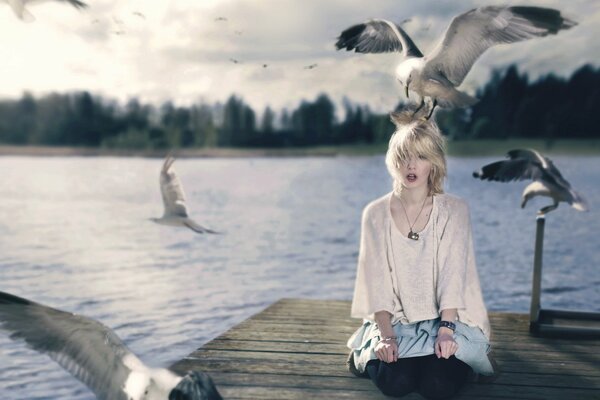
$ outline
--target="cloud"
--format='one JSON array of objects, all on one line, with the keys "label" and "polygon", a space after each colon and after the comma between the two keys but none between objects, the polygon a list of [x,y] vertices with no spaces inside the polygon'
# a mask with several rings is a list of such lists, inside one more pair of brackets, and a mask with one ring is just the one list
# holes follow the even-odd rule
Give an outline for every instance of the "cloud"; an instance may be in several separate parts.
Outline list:
[{"label": "cloud", "polygon": [[[430,0],[400,4],[397,0],[371,0],[366,8],[363,0],[202,0],[180,0],[176,2],[149,2],[145,0],[95,0],[83,13],[60,4],[42,3],[30,9],[37,19],[30,25],[16,19],[9,8],[0,4],[0,97],[16,97],[26,90],[38,94],[84,89],[122,101],[135,97],[157,104],[170,100],[177,104],[190,104],[201,98],[207,101],[222,101],[235,92],[259,111],[267,105],[277,108],[294,106],[303,99],[313,99],[320,93],[329,93],[336,102],[346,96],[380,111],[388,111],[397,104],[401,93],[392,73],[400,59],[397,54],[367,55],[334,51],[335,39],[343,29],[370,18],[385,18],[398,22],[411,18],[403,26],[424,52],[432,50],[454,16],[473,7],[498,3],[490,0],[442,2]],[[600,43],[595,40],[600,30],[600,3],[581,0],[562,2],[550,0],[529,3],[562,9],[581,23],[577,27],[552,37],[490,49],[475,65],[462,86],[473,91],[487,80],[492,69],[514,63],[532,77],[550,73],[566,76],[586,62],[597,66],[600,59]],[[308,64],[319,64],[315,69],[303,69]],[[235,65],[230,59],[242,61]]]}]

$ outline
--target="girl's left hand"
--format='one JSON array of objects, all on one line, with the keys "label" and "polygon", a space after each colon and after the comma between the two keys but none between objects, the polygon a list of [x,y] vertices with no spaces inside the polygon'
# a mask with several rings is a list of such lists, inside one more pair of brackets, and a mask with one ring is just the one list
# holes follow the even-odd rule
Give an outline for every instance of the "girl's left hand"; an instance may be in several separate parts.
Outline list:
[{"label": "girl's left hand", "polygon": [[443,358],[447,359],[456,353],[458,349],[458,344],[454,340],[452,335],[447,333],[439,333],[435,342],[434,348],[436,356],[439,358],[443,357]]}]

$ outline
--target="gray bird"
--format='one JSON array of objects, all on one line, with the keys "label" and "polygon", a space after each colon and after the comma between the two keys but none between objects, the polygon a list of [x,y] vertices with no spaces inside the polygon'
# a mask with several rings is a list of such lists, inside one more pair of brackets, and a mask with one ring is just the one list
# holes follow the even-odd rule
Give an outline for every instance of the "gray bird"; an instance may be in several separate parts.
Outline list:
[{"label": "gray bird", "polygon": [[187,209],[185,196],[182,185],[172,165],[175,160],[172,156],[167,156],[162,167],[159,180],[161,193],[164,207],[164,211],[161,218],[151,218],[152,221],[162,225],[177,226],[181,226],[186,227],[198,233],[208,233],[215,234],[220,233],[202,226],[189,218]]},{"label": "gray bird", "polygon": [[130,351],[113,331],[98,321],[82,316],[52,308],[5,292],[0,292],[0,327],[8,331],[13,340],[21,339],[32,349],[47,355],[84,384],[101,400],[172,400],[176,399],[199,400],[222,400],[210,376],[205,373],[193,371],[182,377],[167,369],[149,368]]},{"label": "gray bird", "polygon": [[[26,5],[38,3],[45,1],[46,0],[0,0],[5,2],[9,4],[16,16],[20,19],[25,22],[31,22],[35,20],[35,17],[26,9]],[[53,0],[63,3],[67,3],[78,9],[82,9],[87,7],[87,4],[79,0]]]},{"label": "gray bird", "polygon": [[531,149],[515,149],[507,153],[508,160],[494,162],[484,166],[478,171],[473,172],[473,177],[485,180],[507,182],[515,180],[523,180],[530,179],[534,181],[523,190],[521,206],[523,209],[528,201],[535,196],[547,196],[553,200],[553,204],[539,209],[539,214],[542,215],[557,208],[560,202],[566,202],[578,211],[588,211],[587,203],[582,196],[572,189],[570,184],[561,174],[550,159]]},{"label": "gray bird", "polygon": [[470,10],[454,18],[437,47],[429,54],[424,56],[412,40],[400,26],[384,19],[373,19],[361,24],[355,25],[343,31],[335,44],[337,49],[353,50],[360,53],[401,52],[406,59],[397,66],[396,73],[397,79],[404,88],[407,98],[409,89],[420,95],[420,103],[417,111],[424,106],[426,97],[431,103],[426,119],[431,116],[436,106],[447,107],[466,107],[476,103],[476,99],[456,89],[461,84],[475,62],[488,48],[501,43],[512,43],[556,33],[560,30],[572,28],[577,23],[562,16],[560,11],[548,8],[521,6],[486,6]]}]

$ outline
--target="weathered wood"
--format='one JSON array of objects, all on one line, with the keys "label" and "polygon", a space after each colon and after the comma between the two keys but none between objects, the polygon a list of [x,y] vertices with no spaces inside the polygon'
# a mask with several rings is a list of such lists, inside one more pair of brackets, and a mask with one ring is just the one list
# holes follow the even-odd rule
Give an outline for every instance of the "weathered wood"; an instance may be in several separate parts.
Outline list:
[{"label": "weathered wood", "polygon": [[[178,373],[193,369],[202,370],[211,374],[224,397],[230,399],[386,399],[369,380],[354,377],[346,369],[345,362],[348,352],[345,343],[350,334],[360,325],[360,321],[349,317],[350,303],[346,301],[325,301],[298,299],[282,299],[260,313],[236,326],[172,366]],[[493,353],[503,373],[491,384],[469,383],[457,398],[472,399],[558,399],[568,398],[600,399],[600,340],[579,341],[562,339],[535,338],[528,334],[529,315],[512,313],[490,313]],[[420,395],[412,394],[405,399],[420,399]]]}]

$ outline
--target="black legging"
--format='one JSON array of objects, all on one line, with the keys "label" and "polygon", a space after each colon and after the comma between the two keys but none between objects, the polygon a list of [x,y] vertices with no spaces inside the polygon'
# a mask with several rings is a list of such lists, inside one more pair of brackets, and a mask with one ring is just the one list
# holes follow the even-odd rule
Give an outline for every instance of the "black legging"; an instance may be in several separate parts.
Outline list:
[{"label": "black legging", "polygon": [[450,398],[458,392],[466,381],[470,367],[452,355],[449,359],[438,358],[435,354],[421,357],[401,358],[392,363],[381,362],[380,360],[372,360],[367,363],[366,370],[370,378],[381,391],[387,396],[400,397],[417,390],[424,398],[434,400]]}]

